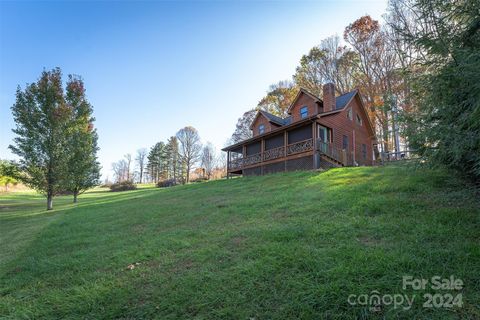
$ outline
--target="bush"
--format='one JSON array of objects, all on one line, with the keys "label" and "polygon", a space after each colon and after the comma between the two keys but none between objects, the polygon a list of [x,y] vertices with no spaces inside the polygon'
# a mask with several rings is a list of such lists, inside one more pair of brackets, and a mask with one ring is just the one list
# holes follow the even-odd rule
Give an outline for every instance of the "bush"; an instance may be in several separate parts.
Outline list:
[{"label": "bush", "polygon": [[204,182],[208,181],[208,178],[206,177],[197,177],[199,178],[191,179],[190,181],[191,183],[195,183]]},{"label": "bush", "polygon": [[115,192],[122,191],[133,190],[137,189],[137,186],[132,182],[134,181],[124,181],[116,183],[110,185],[110,191]]},{"label": "bush", "polygon": [[156,186],[160,188],[169,187],[171,187],[176,185],[179,183],[174,179],[164,179],[166,180],[162,180],[158,182],[157,182]]}]

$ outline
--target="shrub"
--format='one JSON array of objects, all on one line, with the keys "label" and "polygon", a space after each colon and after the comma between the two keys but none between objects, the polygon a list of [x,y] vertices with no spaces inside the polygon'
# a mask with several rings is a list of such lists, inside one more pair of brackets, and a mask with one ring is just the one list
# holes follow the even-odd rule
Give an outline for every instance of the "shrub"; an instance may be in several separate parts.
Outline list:
[{"label": "shrub", "polygon": [[190,180],[190,182],[195,183],[203,182],[208,181],[208,178],[206,177],[200,177]]},{"label": "shrub", "polygon": [[169,187],[171,187],[176,185],[179,183],[174,179],[164,179],[166,180],[162,180],[158,182],[157,182],[156,186],[160,188]]},{"label": "shrub", "polygon": [[122,182],[115,183],[111,185],[110,186],[110,191],[115,192],[122,191],[133,190],[137,189],[137,186],[132,182],[134,181],[120,181]]}]

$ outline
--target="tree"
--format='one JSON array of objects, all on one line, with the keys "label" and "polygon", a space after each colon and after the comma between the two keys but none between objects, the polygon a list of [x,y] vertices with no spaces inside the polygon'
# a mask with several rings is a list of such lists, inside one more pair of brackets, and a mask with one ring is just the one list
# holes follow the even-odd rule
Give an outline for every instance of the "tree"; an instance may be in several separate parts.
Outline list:
[{"label": "tree", "polygon": [[136,159],[138,169],[139,171],[139,182],[140,184],[143,183],[143,175],[147,162],[147,150],[144,148],[137,150],[137,155],[135,161]]},{"label": "tree", "polygon": [[122,159],[112,164],[112,169],[114,173],[114,178],[115,182],[120,182],[127,181],[128,179],[128,165],[125,159]]},{"label": "tree", "polygon": [[347,47],[340,44],[340,38],[337,36],[332,36],[321,41],[320,45],[312,48],[309,53],[301,58],[300,63],[293,78],[298,86],[302,87],[321,98],[323,91],[323,83],[332,82],[336,84],[335,86],[337,93],[342,94],[352,90],[355,86],[355,81],[358,71],[358,59],[356,53]]},{"label": "tree", "polygon": [[397,57],[385,31],[381,26],[379,22],[367,15],[358,19],[345,28],[344,34],[344,38],[353,48],[358,57],[358,61],[359,75],[356,81],[357,85],[366,98],[367,110],[371,119],[375,126],[377,136],[382,138],[382,147],[383,151],[389,151],[390,147],[391,137],[390,133],[395,126],[394,121],[394,112],[393,108],[397,105],[392,97],[396,95],[395,88],[397,61]]},{"label": "tree", "polygon": [[270,86],[266,96],[260,100],[257,106],[257,110],[263,110],[278,116],[281,117],[287,117],[288,115],[287,111],[298,91],[293,82],[287,81],[281,81],[277,83]]},{"label": "tree", "polygon": [[159,142],[152,147],[147,157],[148,162],[147,167],[150,175],[156,184],[161,177],[165,177],[167,168],[166,163],[166,150],[164,142]]},{"label": "tree", "polygon": [[5,191],[8,191],[8,186],[11,185],[16,185],[18,182],[17,176],[18,178],[19,174],[19,173],[17,165],[13,162],[4,160],[0,160],[0,184],[4,186],[5,187]]},{"label": "tree", "polygon": [[21,180],[30,187],[46,195],[47,199],[47,210],[53,209],[53,197],[60,192],[65,190],[66,180],[68,176],[68,163],[69,137],[68,133],[72,128],[72,109],[66,102],[62,85],[62,77],[61,72],[58,68],[51,71],[43,71],[37,82],[27,85],[23,92],[19,86],[16,93],[16,101],[12,108],[13,116],[16,126],[13,132],[17,135],[14,139],[14,144],[9,146],[13,153],[20,157]]},{"label": "tree", "polygon": [[98,136],[96,131],[93,125],[94,119],[92,115],[93,111],[92,107],[85,97],[84,82],[78,77],[70,76],[66,88],[66,103],[72,110],[72,129],[68,134],[69,138],[68,143],[68,176],[66,189],[73,193],[73,203],[77,202],[78,195],[98,184],[100,176],[100,166],[97,160],[96,154],[98,150],[97,142]]},{"label": "tree", "polygon": [[179,149],[177,137],[173,136],[168,139],[166,147],[166,155],[168,171],[168,176],[169,178],[173,178],[176,183],[177,180],[179,171],[180,171]]},{"label": "tree", "polygon": [[410,114],[406,119],[409,129],[409,139],[412,147],[431,164],[436,166],[441,165],[454,169],[476,180],[480,180],[480,87],[480,22],[480,3],[478,1],[400,0],[394,2],[392,12],[400,21],[392,26],[399,35],[399,40],[406,44],[397,47],[410,49],[401,53],[413,60],[413,71],[421,69],[421,73],[412,73],[411,94],[416,102],[416,112]]},{"label": "tree", "polygon": [[205,170],[205,174],[206,174],[208,181],[211,177],[216,164],[216,159],[215,150],[213,146],[209,141],[203,148],[202,151],[201,160],[202,166]]},{"label": "tree", "polygon": [[127,181],[131,181],[133,180],[131,175],[131,171],[132,155],[129,153],[124,156],[126,165],[126,172],[127,176],[126,179]]},{"label": "tree", "polygon": [[255,110],[250,110],[246,112],[238,119],[235,130],[231,137],[230,142],[233,144],[250,138],[253,137],[253,133],[250,127],[256,115],[257,111]]},{"label": "tree", "polygon": [[180,145],[179,152],[181,161],[185,168],[186,183],[189,183],[190,173],[192,168],[200,159],[201,151],[201,147],[200,138],[197,130],[191,126],[187,126],[179,130],[176,135]]}]

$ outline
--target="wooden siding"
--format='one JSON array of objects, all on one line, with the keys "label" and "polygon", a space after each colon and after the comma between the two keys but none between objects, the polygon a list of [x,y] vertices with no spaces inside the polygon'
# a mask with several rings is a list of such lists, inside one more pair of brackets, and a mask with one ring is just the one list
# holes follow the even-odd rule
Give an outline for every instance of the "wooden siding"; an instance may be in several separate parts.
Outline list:
[{"label": "wooden siding", "polygon": [[[343,137],[344,135],[348,137],[348,152],[355,154],[355,161],[362,165],[373,165],[373,140],[372,134],[368,128],[368,119],[366,114],[360,104],[358,95],[356,95],[346,108],[340,112],[322,117],[318,121],[318,123],[332,129],[334,146],[339,149],[343,149]],[[362,144],[366,144],[366,160],[363,159],[362,152]],[[347,116],[348,108],[352,108],[352,121]],[[356,120],[357,113],[362,119],[362,125],[359,125]],[[352,143],[355,135],[355,145]]]},{"label": "wooden siding", "polygon": [[259,114],[255,120],[252,125],[253,135],[254,136],[258,136],[259,134],[259,128],[262,123],[265,127],[265,133],[271,132],[272,130],[277,128],[281,126],[272,123],[264,116],[260,113]]},{"label": "wooden siding", "polygon": [[319,105],[315,99],[314,99],[310,96],[302,92],[301,92],[299,97],[292,107],[290,111],[290,113],[292,116],[292,122],[296,122],[297,121],[302,120],[300,114],[300,110],[303,106],[307,106],[308,112],[308,117],[319,113]]}]

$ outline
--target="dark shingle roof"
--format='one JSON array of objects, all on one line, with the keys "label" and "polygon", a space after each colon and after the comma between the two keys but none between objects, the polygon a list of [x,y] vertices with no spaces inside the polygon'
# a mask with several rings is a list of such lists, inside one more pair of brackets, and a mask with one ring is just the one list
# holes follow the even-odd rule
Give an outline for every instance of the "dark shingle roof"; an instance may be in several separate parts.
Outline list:
[{"label": "dark shingle roof", "polygon": [[357,92],[357,90],[353,90],[353,91],[346,93],[337,97],[336,98],[336,110],[343,109],[346,105],[352,98]]},{"label": "dark shingle roof", "polygon": [[265,111],[261,111],[261,112],[268,120],[281,126],[285,125],[290,123],[291,119],[291,117],[283,118],[281,118]]},{"label": "dark shingle roof", "polygon": [[[292,116],[289,116],[285,118],[282,118],[265,111],[261,110],[260,112],[271,122],[272,122],[280,126],[283,126],[288,125],[292,123]],[[357,92],[357,90],[354,90],[336,97],[336,106],[334,111],[340,110],[344,108],[346,105],[353,97]]]}]

